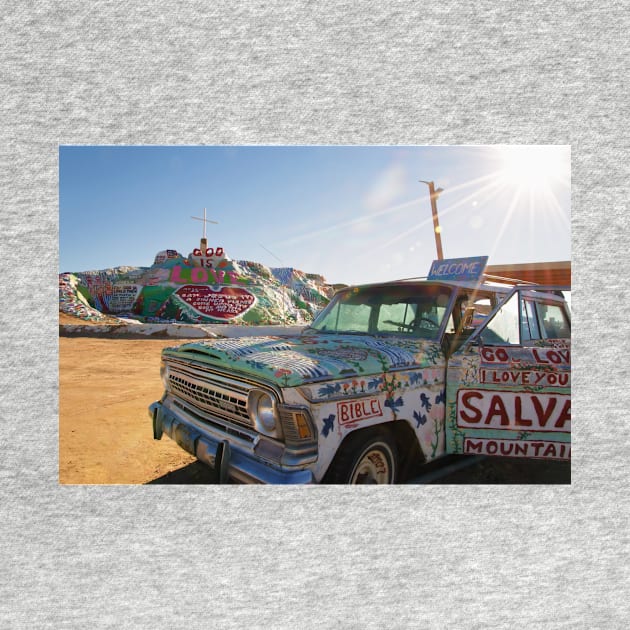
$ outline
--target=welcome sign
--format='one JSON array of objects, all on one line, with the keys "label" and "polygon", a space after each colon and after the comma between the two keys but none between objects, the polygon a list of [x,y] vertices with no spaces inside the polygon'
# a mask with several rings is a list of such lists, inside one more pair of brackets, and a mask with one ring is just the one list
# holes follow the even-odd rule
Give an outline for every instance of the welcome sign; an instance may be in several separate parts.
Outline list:
[{"label": "welcome sign", "polygon": [[477,257],[441,260],[434,260],[432,264],[428,277],[429,280],[440,281],[459,281],[478,282],[482,278],[488,259],[487,255],[482,257]]}]

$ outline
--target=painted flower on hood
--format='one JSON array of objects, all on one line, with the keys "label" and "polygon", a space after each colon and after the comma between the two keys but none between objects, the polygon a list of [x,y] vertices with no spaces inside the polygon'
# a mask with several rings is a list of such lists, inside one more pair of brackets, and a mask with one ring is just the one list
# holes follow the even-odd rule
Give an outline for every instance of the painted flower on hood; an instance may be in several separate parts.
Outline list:
[{"label": "painted flower on hood", "polygon": [[274,376],[278,378],[282,378],[283,380],[284,386],[288,386],[289,376],[293,374],[292,370],[284,368],[280,368],[274,372]]}]

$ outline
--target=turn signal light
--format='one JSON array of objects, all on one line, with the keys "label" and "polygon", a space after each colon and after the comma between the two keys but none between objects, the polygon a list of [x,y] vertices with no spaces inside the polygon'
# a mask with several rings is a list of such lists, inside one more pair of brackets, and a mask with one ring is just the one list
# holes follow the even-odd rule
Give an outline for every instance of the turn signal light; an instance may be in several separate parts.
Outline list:
[{"label": "turn signal light", "polygon": [[303,413],[299,412],[295,414],[295,420],[299,435],[300,439],[308,439],[312,437],[311,430],[308,422],[306,417]]}]

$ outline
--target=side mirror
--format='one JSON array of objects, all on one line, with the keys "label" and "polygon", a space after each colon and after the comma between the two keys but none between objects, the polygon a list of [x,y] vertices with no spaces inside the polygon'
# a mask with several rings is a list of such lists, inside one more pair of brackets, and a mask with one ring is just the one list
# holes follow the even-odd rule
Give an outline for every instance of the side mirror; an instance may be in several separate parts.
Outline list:
[{"label": "side mirror", "polygon": [[475,307],[466,307],[464,313],[462,317],[462,329],[468,328],[472,327],[472,324],[475,312]]},{"label": "side mirror", "polygon": [[482,337],[483,336],[479,334],[470,339],[468,339],[466,345],[468,346],[483,347],[484,345],[484,341]]}]

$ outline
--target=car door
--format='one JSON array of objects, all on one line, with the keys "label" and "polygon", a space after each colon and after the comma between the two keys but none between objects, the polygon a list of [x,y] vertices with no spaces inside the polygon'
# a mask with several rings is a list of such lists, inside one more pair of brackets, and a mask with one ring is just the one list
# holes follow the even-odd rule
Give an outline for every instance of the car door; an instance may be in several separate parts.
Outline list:
[{"label": "car door", "polygon": [[500,298],[499,303],[487,316],[478,318],[477,328],[463,344],[450,355],[447,368],[446,425],[446,453],[569,460],[571,451],[570,354],[570,313],[564,300],[554,293],[515,288],[512,293]]}]

